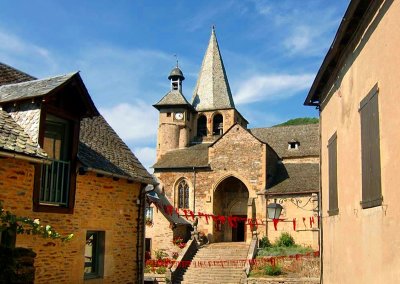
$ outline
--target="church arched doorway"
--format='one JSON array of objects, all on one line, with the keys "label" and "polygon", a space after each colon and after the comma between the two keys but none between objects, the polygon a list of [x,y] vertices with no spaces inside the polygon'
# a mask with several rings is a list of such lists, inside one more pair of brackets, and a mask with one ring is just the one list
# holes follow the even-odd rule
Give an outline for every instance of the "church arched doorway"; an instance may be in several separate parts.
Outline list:
[{"label": "church arched doorway", "polygon": [[246,241],[246,233],[249,228],[247,228],[246,224],[249,194],[247,187],[242,181],[235,177],[231,176],[219,183],[214,192],[213,203],[213,214],[217,216],[234,217],[233,226],[228,221],[222,222],[216,221],[214,222],[213,237],[214,242],[239,241],[237,242]]}]

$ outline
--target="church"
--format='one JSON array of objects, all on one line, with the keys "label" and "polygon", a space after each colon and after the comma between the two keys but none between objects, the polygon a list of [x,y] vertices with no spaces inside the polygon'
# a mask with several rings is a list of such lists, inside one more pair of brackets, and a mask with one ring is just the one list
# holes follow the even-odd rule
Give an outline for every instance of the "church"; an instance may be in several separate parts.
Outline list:
[{"label": "church", "polygon": [[[161,248],[171,252],[174,250],[172,241],[178,237],[188,241],[193,222],[197,222],[197,230],[210,242],[250,242],[253,238],[267,236],[272,240],[283,231],[291,231],[297,242],[318,248],[318,222],[308,224],[308,218],[317,218],[319,175],[319,147],[318,124],[248,129],[248,122],[235,106],[214,28],[209,42],[190,103],[183,94],[184,75],[178,66],[173,69],[168,77],[171,83],[169,92],[153,106],[159,111],[159,119],[157,143],[157,159],[153,167],[155,176],[159,183],[150,196],[152,197],[146,212],[146,249],[149,254]],[[278,224],[273,225],[267,217],[267,205],[273,202],[281,204],[283,208]]]}]

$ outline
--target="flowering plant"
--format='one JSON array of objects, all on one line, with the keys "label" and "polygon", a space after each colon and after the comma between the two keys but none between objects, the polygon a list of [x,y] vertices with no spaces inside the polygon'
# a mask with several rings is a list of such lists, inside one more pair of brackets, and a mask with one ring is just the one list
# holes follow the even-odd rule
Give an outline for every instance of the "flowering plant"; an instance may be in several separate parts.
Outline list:
[{"label": "flowering plant", "polygon": [[172,243],[182,249],[183,248],[186,246],[186,243],[184,242],[182,237],[174,237]]},{"label": "flowering plant", "polygon": [[172,242],[173,242],[174,245],[180,245],[178,244],[183,243],[183,238],[181,237],[174,237]]},{"label": "flowering plant", "polygon": [[27,234],[38,235],[44,238],[59,239],[62,241],[70,241],[73,237],[73,233],[66,236],[62,236],[49,225],[41,225],[39,219],[33,219],[25,217],[16,216],[10,212],[3,209],[2,203],[0,200],[0,222],[1,244],[7,247],[15,247],[16,238],[16,234]]}]

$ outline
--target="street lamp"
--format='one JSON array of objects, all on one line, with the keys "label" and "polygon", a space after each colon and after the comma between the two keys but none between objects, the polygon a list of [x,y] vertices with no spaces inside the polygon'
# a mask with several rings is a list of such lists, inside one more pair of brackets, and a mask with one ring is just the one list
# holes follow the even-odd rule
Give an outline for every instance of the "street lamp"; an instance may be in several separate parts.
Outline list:
[{"label": "street lamp", "polygon": [[280,204],[276,203],[271,203],[267,205],[268,218],[271,219],[279,219],[281,212],[283,208]]}]

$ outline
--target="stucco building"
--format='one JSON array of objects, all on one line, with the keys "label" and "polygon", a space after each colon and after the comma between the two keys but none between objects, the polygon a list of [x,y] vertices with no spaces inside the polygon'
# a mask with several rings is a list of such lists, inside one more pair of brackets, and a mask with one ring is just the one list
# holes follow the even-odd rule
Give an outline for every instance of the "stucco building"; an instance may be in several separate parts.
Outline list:
[{"label": "stucco building", "polygon": [[398,220],[400,216],[398,187],[400,183],[397,177],[400,167],[399,160],[400,148],[398,143],[400,120],[398,113],[400,61],[399,49],[400,39],[400,3],[396,1],[355,1],[351,1],[337,32],[335,39],[320,68],[304,104],[320,107],[322,212],[322,264],[322,283],[396,283],[400,280],[399,233]]},{"label": "stucco building", "polygon": [[[205,54],[191,101],[189,102],[183,94],[184,75],[178,67],[174,68],[168,78],[171,82],[171,90],[154,106],[159,112],[159,123],[157,143],[157,160],[154,166],[154,173],[160,184],[156,191],[161,197],[160,203],[172,206],[176,213],[170,214],[161,208],[157,208],[153,205],[147,210],[153,219],[153,226],[147,229],[146,234],[149,252],[159,249],[173,250],[171,242],[173,237],[180,236],[186,239],[190,234],[191,225],[194,217],[198,216],[198,230],[204,234],[210,242],[249,242],[255,234],[260,238],[267,235],[269,230],[274,230],[272,225],[267,225],[266,207],[269,200],[278,200],[286,206],[286,202],[291,203],[293,197],[305,198],[308,205],[307,210],[300,214],[308,218],[317,214],[312,210],[317,206],[319,149],[318,148],[318,125],[309,125],[269,128],[248,129],[248,121],[243,117],[235,106],[214,28]],[[301,243],[318,247],[318,234],[314,236],[314,231],[318,226],[304,228],[295,232],[293,228],[293,218],[299,217],[288,209],[283,221],[278,225],[279,233],[283,230],[288,230]],[[237,218],[233,225],[229,222],[228,217]],[[225,216],[219,219],[204,215]],[[257,220],[257,224],[250,225],[249,220]],[[271,233],[272,240],[277,236]]]},{"label": "stucco building", "polygon": [[0,198],[5,209],[17,215],[40,219],[40,223],[52,225],[60,234],[75,234],[69,243],[47,240],[37,236],[25,235],[17,235],[17,246],[31,248],[38,254],[35,260],[36,274],[35,283],[112,283],[118,279],[118,283],[141,283],[143,278],[145,186],[154,182],[151,176],[97,110],[79,74],[74,73],[43,79],[38,79],[4,64],[0,64]]}]

